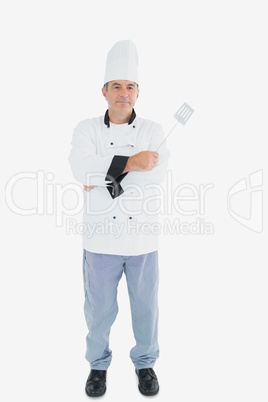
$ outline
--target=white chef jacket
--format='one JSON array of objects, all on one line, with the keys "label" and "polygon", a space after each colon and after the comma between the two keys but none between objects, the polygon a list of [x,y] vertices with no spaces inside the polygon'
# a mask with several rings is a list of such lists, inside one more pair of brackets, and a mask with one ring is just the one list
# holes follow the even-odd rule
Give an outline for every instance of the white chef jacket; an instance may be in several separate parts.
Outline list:
[{"label": "white chef jacket", "polygon": [[73,174],[76,180],[85,185],[95,187],[84,193],[85,199],[83,218],[83,248],[91,252],[132,256],[148,253],[158,249],[158,239],[161,229],[158,219],[159,214],[163,209],[163,184],[166,174],[170,154],[164,142],[158,151],[159,155],[158,164],[150,171],[132,171],[122,174],[129,156],[148,150],[155,151],[164,139],[164,133],[161,125],[149,120],[137,117],[133,108],[132,116],[127,124],[114,124],[109,121],[108,111],[102,116],[81,121],[74,130],[71,151],[69,160]]}]

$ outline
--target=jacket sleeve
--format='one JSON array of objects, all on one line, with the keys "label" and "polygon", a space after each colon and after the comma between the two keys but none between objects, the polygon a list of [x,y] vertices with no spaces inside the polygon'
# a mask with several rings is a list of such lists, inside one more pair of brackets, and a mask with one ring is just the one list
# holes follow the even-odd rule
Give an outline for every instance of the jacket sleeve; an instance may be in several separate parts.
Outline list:
[{"label": "jacket sleeve", "polygon": [[[140,186],[145,186],[151,184],[161,184],[165,179],[167,171],[170,154],[166,146],[166,142],[162,142],[165,137],[164,132],[161,125],[157,125],[157,129],[152,132],[149,148],[147,150],[153,151],[157,151],[159,155],[158,161],[156,165],[152,170],[148,171],[132,171],[128,172],[128,177],[124,178],[121,184],[123,189],[127,186],[131,185]],[[161,142],[162,144],[158,151],[157,149]]]},{"label": "jacket sleeve", "polygon": [[107,185],[107,188],[112,198],[115,198],[121,195],[124,191],[121,185],[120,184],[121,182],[128,173],[129,172],[122,173],[125,168],[126,165],[129,157],[127,156],[119,155],[115,155],[112,161],[108,171],[107,173],[106,180],[110,180]]},{"label": "jacket sleeve", "polygon": [[[90,136],[90,129],[88,126],[86,121],[81,121],[76,127],[73,134],[71,151],[69,157],[69,162],[75,179],[85,185],[89,186],[93,185],[98,186],[106,186],[112,196],[114,183],[118,177],[119,185],[125,174],[119,177],[125,168],[128,158],[127,156],[116,156],[112,155],[103,157],[97,154],[95,145]],[[120,192],[123,192],[122,187]]]}]

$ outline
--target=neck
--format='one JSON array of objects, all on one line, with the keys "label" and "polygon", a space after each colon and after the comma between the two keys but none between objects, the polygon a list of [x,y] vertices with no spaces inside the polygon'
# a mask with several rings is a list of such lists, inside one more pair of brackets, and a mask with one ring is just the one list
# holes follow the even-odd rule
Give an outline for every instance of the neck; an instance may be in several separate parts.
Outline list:
[{"label": "neck", "polygon": [[130,119],[132,114],[132,109],[131,112],[126,115],[127,114],[121,114],[123,115],[116,113],[116,114],[110,109],[109,108],[108,113],[110,122],[116,124],[121,124],[128,123]]}]

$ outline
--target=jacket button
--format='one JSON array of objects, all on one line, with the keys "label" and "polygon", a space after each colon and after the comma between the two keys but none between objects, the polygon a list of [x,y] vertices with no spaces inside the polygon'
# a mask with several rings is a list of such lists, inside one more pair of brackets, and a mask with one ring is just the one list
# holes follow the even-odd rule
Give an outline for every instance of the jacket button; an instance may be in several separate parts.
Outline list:
[{"label": "jacket button", "polygon": [[132,219],[131,215],[129,218],[130,219]]},{"label": "jacket button", "polygon": [[135,125],[133,125],[133,128],[135,128]]},{"label": "jacket button", "polygon": [[111,142],[110,145],[113,145],[113,142]]},{"label": "jacket button", "polygon": [[113,219],[116,219],[116,216],[113,216]]}]

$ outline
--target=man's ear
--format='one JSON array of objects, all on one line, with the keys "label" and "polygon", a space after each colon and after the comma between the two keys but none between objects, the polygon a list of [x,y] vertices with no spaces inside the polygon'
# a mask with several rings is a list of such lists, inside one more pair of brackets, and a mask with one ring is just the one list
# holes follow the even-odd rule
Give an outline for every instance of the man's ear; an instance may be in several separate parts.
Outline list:
[{"label": "man's ear", "polygon": [[105,90],[103,86],[102,89],[102,93],[106,100],[107,100],[107,95]]}]

